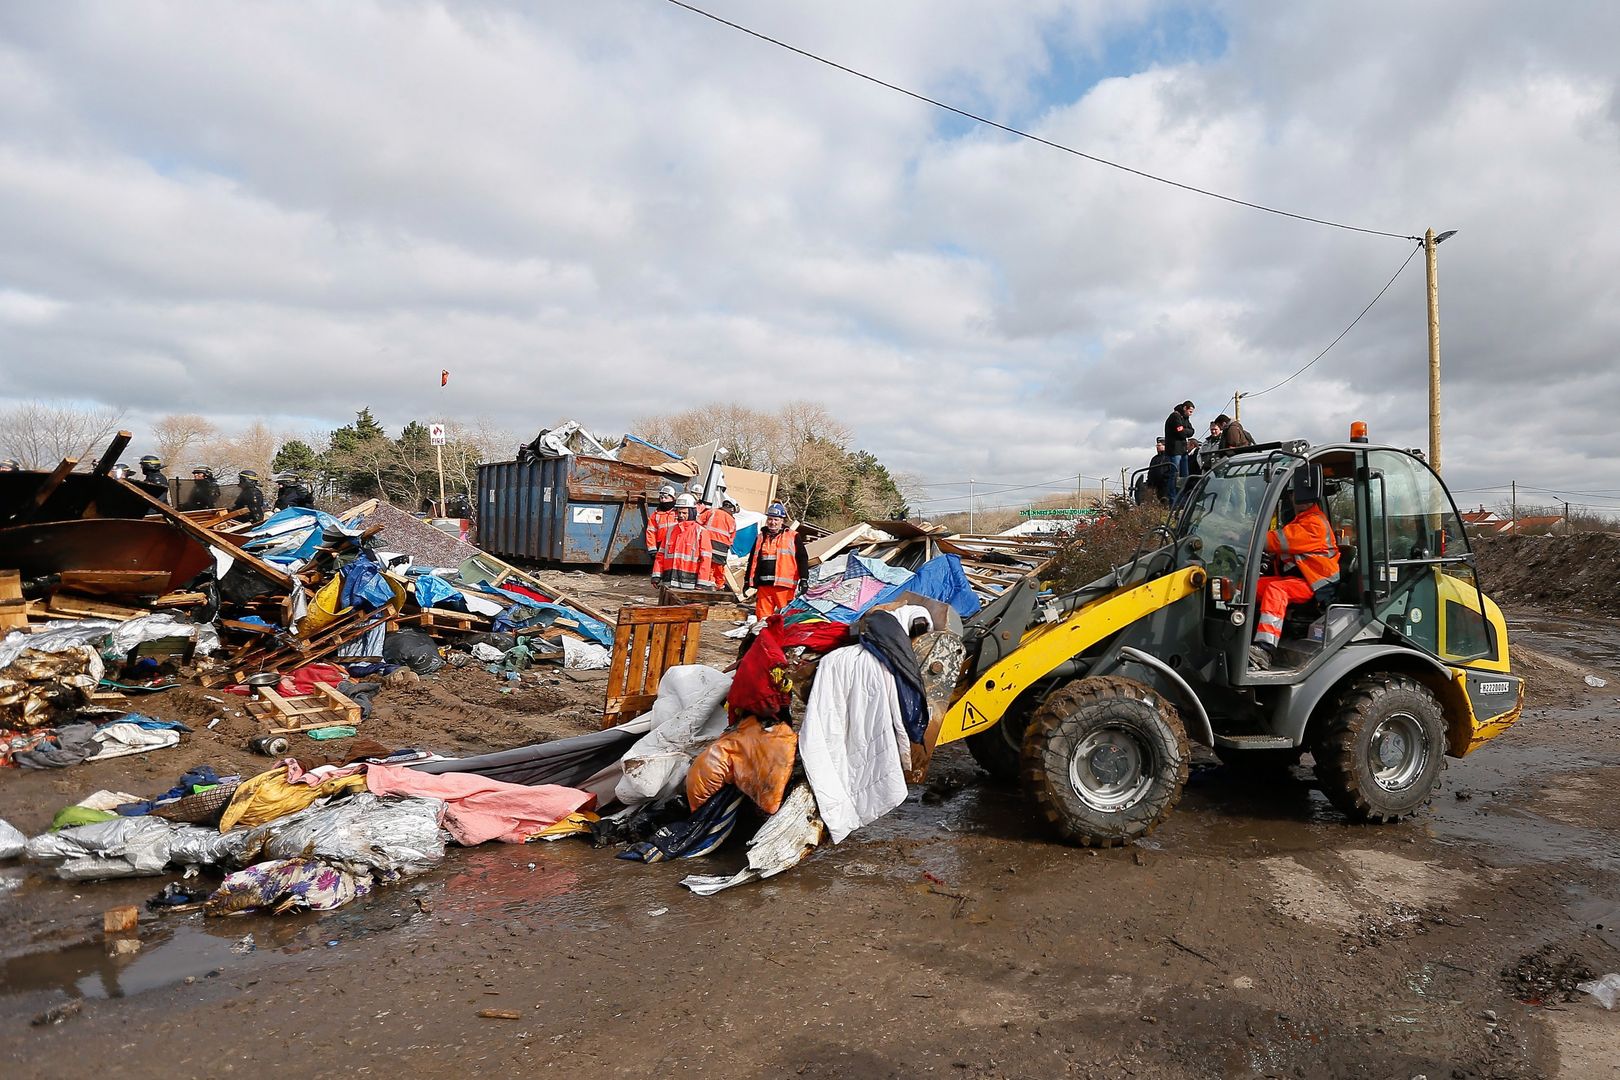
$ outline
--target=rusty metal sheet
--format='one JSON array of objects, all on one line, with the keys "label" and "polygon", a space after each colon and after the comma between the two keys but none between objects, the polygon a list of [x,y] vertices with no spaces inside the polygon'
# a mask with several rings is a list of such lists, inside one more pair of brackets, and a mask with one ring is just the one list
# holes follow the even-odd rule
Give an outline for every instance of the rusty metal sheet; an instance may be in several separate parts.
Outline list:
[{"label": "rusty metal sheet", "polygon": [[213,565],[212,555],[204,545],[161,519],[89,518],[79,520],[48,522],[0,529],[0,566],[19,570],[24,579],[69,571],[138,571],[165,570],[170,573],[164,591],[177,590]]}]

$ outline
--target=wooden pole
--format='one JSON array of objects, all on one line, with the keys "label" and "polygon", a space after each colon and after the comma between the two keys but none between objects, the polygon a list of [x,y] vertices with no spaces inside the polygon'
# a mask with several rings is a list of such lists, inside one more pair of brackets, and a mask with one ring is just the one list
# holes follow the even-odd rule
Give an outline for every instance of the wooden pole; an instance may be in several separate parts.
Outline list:
[{"label": "wooden pole", "polygon": [[969,532],[971,535],[974,531],[974,508],[973,504],[974,498],[974,481],[971,477],[969,483],[970,488],[969,523]]},{"label": "wooden pole", "polygon": [[1436,242],[1434,231],[1429,229],[1425,231],[1424,244],[1426,258],[1429,380],[1428,386],[1429,434],[1428,461],[1437,474],[1441,471],[1440,382],[1440,350]]},{"label": "wooden pole", "polygon": [[442,444],[436,444],[435,447],[439,486],[439,494],[438,517],[446,517],[446,498],[442,456]]},{"label": "wooden pole", "polygon": [[1516,528],[1517,512],[1516,485],[1516,481],[1511,481],[1511,496],[1510,500],[1511,514],[1511,520]]}]

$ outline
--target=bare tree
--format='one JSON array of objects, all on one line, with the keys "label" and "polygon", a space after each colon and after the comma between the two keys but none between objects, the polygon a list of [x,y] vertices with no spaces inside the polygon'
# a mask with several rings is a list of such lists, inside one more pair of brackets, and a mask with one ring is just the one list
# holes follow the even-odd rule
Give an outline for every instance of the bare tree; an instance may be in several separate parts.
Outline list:
[{"label": "bare tree", "polygon": [[117,431],[125,413],[125,409],[108,406],[83,406],[70,402],[35,399],[17,404],[0,412],[0,449],[4,456],[15,457],[24,468],[49,469],[65,458],[76,458],[84,462],[96,456],[110,437]]},{"label": "bare tree", "polygon": [[218,433],[202,442],[197,448],[199,457],[222,479],[245,468],[256,469],[263,478],[270,474],[275,453],[283,439],[262,421],[256,420],[243,430],[233,435]]},{"label": "bare tree", "polygon": [[184,460],[188,451],[194,450],[202,451],[205,445],[218,437],[219,433],[215,424],[200,415],[192,414],[171,414],[161,418],[153,424],[151,431],[157,454],[168,467],[175,470],[188,469],[193,462]]}]

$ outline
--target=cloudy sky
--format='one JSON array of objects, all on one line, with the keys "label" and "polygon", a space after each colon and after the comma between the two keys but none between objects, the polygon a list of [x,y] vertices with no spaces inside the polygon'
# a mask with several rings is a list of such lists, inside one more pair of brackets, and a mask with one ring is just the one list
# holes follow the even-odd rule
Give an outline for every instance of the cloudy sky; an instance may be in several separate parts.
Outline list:
[{"label": "cloudy sky", "polygon": [[[1207,421],[1236,390],[1261,391],[1297,370],[1342,331],[1407,256],[1411,243],[1277,217],[1165,187],[972,123],[775,48],[658,0],[246,4],[27,0],[0,7],[0,399],[65,398],[124,404],[135,427],[169,411],[199,411],[230,427],[258,417],[285,431],[331,428],[368,404],[382,421],[485,418],[525,435],[567,416],[614,435],[643,415],[728,399],[763,408],[791,396],[820,400],[892,468],[921,476],[936,512],[961,506],[968,476],[991,490],[1141,465],[1170,405],[1191,396]],[[1620,364],[1620,6],[1609,1],[1308,4],[910,0],[707,0],[708,9],[889,80],[1099,156],[1249,200],[1398,235],[1457,228],[1441,251],[1446,473],[1462,501],[1496,502],[1506,481],[1593,494],[1576,500],[1620,508]],[[1340,438],[1352,419],[1368,419],[1381,441],[1425,444],[1426,327],[1421,256],[1355,330],[1307,373],[1243,406],[1258,437]]]}]

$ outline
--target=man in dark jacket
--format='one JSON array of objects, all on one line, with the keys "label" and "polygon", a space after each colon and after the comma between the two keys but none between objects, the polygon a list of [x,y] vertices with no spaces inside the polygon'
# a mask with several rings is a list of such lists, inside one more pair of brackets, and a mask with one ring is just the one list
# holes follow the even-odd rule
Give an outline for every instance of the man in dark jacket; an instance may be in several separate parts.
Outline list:
[{"label": "man in dark jacket", "polygon": [[210,467],[197,465],[192,472],[192,485],[190,493],[180,508],[184,511],[194,511],[213,510],[217,508],[221,492]]},{"label": "man in dark jacket", "polygon": [[1238,420],[1229,418],[1223,413],[1218,419],[1222,426],[1220,444],[1221,449],[1241,448],[1254,445],[1255,441]]},{"label": "man in dark jacket", "polygon": [[265,517],[265,498],[259,483],[259,474],[254,469],[244,469],[239,472],[238,491],[236,498],[231,508],[233,512],[244,509],[248,511],[247,520],[255,525],[262,523]]},{"label": "man in dark jacket", "polygon": [[1192,419],[1195,408],[1194,403],[1188,399],[1173,409],[1165,421],[1164,432],[1165,451],[1171,457],[1174,470],[1169,487],[1167,501],[1173,505],[1179,495],[1182,483],[1189,474],[1189,441],[1195,434]]},{"label": "man in dark jacket", "polygon": [[277,511],[292,507],[313,508],[314,504],[313,497],[310,491],[295,474],[284,473],[275,477],[278,484],[278,490],[274,505]]},{"label": "man in dark jacket", "polygon": [[1170,456],[1166,451],[1166,443],[1163,438],[1156,441],[1156,451],[1151,460],[1147,469],[1145,489],[1161,500],[1168,502],[1170,486],[1173,481],[1175,466]]},{"label": "man in dark jacket", "polygon": [[139,459],[139,465],[142,471],[142,479],[134,482],[155,499],[166,504],[170,501],[170,481],[162,471],[163,463],[156,455],[148,454]]}]

